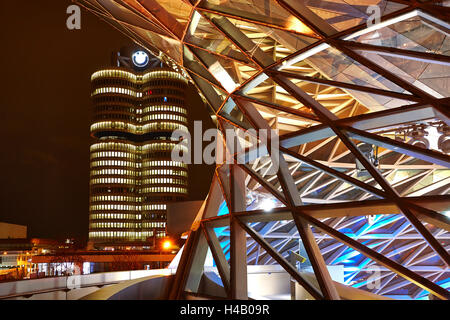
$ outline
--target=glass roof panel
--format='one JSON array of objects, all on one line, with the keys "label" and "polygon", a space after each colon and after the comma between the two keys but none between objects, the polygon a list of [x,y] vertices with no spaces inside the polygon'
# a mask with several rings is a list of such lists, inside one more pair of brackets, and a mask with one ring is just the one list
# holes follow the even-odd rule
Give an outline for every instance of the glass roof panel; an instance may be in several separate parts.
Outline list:
[{"label": "glass roof panel", "polygon": [[263,79],[264,75],[260,75],[261,78],[256,78],[245,86],[242,91],[242,94],[251,98],[257,99],[268,104],[273,104],[278,105],[282,107],[286,107],[295,111],[302,112],[311,115],[311,117],[315,117],[314,113],[309,107],[305,106],[292,96],[285,90],[270,78]]},{"label": "glass roof panel", "polygon": [[[284,58],[288,55],[293,53],[310,45],[317,41],[318,39],[292,33],[268,26],[264,26],[246,21],[229,18],[225,18],[236,27],[249,39],[253,42],[253,48],[247,51],[253,57],[255,50],[260,49],[266,54],[268,58],[274,61]],[[208,14],[212,19],[220,16],[212,14]]]},{"label": "glass roof panel", "polygon": [[258,67],[251,63],[244,64],[232,59],[225,58],[195,47],[190,47],[190,49],[207,68],[210,73],[217,79],[228,92],[233,92],[234,90],[258,71]]},{"label": "glass roof panel", "polygon": [[356,51],[361,55],[369,59],[390,72],[399,76],[403,79],[411,83],[422,90],[438,98],[441,98],[450,96],[450,66],[446,65],[430,63],[407,57],[403,58],[383,54],[379,54],[372,52]]},{"label": "glass roof panel", "polygon": [[[424,17],[418,15],[413,17],[400,21],[366,33],[350,39],[350,40],[368,44],[423,52],[429,52],[446,55],[450,55],[450,40],[448,34],[444,28],[439,28],[439,25],[432,23]],[[435,18],[433,21],[437,21]]]},{"label": "glass roof panel", "polygon": [[330,0],[326,1],[316,0],[305,1],[305,5],[321,18],[331,25],[339,31],[343,31],[361,24],[365,23],[370,19],[374,12],[369,7],[374,6],[379,8],[380,16],[383,16],[406,7],[405,5],[385,0]]},{"label": "glass roof panel", "polygon": [[192,17],[192,20],[185,35],[184,41],[188,43],[218,54],[227,56],[233,59],[244,62],[249,62],[248,58],[228,39],[214,27],[212,23],[206,19],[199,13],[195,12]]},{"label": "glass roof panel", "polygon": [[[157,3],[161,5],[171,16],[175,17],[176,20],[184,26],[186,26],[189,20],[191,12],[192,12],[192,6],[188,4],[184,1],[162,0],[158,0]],[[144,1],[146,0],[142,1],[140,2],[146,2]]]},{"label": "glass roof panel", "polygon": [[220,1],[216,0],[205,0],[198,7],[214,11],[246,20],[250,20],[268,25],[278,26],[286,30],[312,36],[317,36],[311,29],[297,18],[289,13],[287,10],[280,6],[275,1],[259,0],[224,0]]},{"label": "glass roof panel", "polygon": [[154,32],[136,27],[132,27],[130,28],[146,41],[154,46],[176,61],[177,63],[181,64],[182,57],[181,56],[181,43],[175,39],[164,36]]},{"label": "glass roof panel", "polygon": [[388,80],[374,71],[371,70],[333,47],[330,47],[308,58],[306,61],[327,78],[338,81],[347,83],[351,83],[359,85],[402,93],[407,91]]}]

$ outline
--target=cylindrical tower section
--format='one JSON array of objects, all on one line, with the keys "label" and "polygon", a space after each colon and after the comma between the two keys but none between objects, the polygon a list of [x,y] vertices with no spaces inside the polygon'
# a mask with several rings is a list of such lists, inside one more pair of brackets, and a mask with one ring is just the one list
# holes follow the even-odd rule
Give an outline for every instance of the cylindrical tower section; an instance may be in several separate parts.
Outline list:
[{"label": "cylindrical tower section", "polygon": [[166,209],[167,203],[186,199],[188,194],[187,183],[188,176],[187,165],[182,163],[171,160],[172,149],[181,147],[177,141],[171,141],[172,131],[179,130],[188,131],[187,124],[187,111],[185,107],[185,92],[187,85],[186,80],[177,73],[167,69],[155,69],[142,76],[143,85],[142,122],[144,134],[151,138],[142,144],[142,176],[141,195],[143,199],[142,208],[142,215],[143,233],[145,237],[164,237],[166,233]]},{"label": "cylindrical tower section", "polygon": [[92,84],[92,97],[94,104],[94,109],[93,122],[91,126],[91,133],[94,138],[101,138],[118,137],[123,139],[132,138],[137,132],[137,127],[138,121],[136,113],[142,93],[137,90],[138,84],[137,80],[138,76],[128,71],[117,68],[118,69],[111,69],[101,70],[94,73],[91,78]]},{"label": "cylindrical tower section", "polygon": [[92,86],[92,97],[94,104],[93,122],[91,126],[91,135],[98,140],[90,147],[90,208],[89,239],[95,243],[101,243],[108,244],[140,241],[142,236],[141,232],[142,226],[141,222],[139,190],[136,181],[140,174],[140,150],[135,141],[131,138],[135,135],[137,122],[136,115],[136,106],[138,102],[137,77],[134,73],[118,68],[112,68],[96,72],[91,76]]},{"label": "cylindrical tower section", "polygon": [[91,147],[90,202],[90,222],[89,239],[102,248],[111,245],[115,247],[145,241],[155,244],[155,239],[166,235],[166,209],[167,203],[186,199],[188,194],[188,169],[186,164],[170,160],[173,148],[182,148],[177,141],[172,141],[171,136],[175,130],[188,131],[187,110],[185,106],[185,91],[187,87],[187,80],[174,71],[163,68],[139,73],[120,68],[111,68],[95,72],[92,76],[92,97],[94,104],[94,115],[91,127],[91,136],[97,140]]},{"label": "cylindrical tower section", "polygon": [[140,199],[137,192],[136,179],[139,175],[140,171],[137,164],[139,153],[136,146],[132,143],[111,139],[105,139],[100,142],[93,144],[90,150],[91,153],[90,158],[91,169],[90,178],[90,232],[89,236],[92,241],[101,243],[122,242],[132,242],[140,239],[141,224],[140,205]]}]

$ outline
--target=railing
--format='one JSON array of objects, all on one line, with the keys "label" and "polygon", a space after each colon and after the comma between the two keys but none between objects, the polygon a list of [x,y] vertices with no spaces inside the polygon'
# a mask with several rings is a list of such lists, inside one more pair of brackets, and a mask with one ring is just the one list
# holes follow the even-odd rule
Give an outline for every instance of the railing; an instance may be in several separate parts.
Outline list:
[{"label": "railing", "polygon": [[169,290],[174,277],[171,275],[155,275],[123,282],[100,289],[83,297],[82,300],[163,300],[168,298]]},{"label": "railing", "polygon": [[[30,298],[35,295],[41,295],[43,299],[50,298],[49,295],[44,294],[54,293],[55,299],[67,299],[71,296],[76,299],[80,295],[67,295],[67,293],[86,288],[90,288],[95,290],[85,290],[87,294],[91,293],[104,286],[120,283],[124,281],[132,280],[151,276],[164,275],[172,275],[175,270],[167,269],[154,269],[150,270],[142,270],[124,271],[101,273],[97,273],[86,275],[79,275],[25,280],[0,283],[0,299]],[[66,295],[57,294],[62,292]]]}]

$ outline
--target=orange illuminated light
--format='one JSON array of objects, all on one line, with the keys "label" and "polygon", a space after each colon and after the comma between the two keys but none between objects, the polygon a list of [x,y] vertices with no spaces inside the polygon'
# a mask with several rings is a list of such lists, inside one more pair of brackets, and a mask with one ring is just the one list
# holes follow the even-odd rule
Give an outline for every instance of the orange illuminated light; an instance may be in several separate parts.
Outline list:
[{"label": "orange illuminated light", "polygon": [[163,244],[163,249],[170,249],[172,247],[172,243],[169,241],[165,241]]},{"label": "orange illuminated light", "polygon": [[288,19],[287,24],[286,28],[287,27],[290,30],[301,33],[305,34],[314,35],[314,32],[306,25],[301,21],[295,17],[293,16],[292,16]]}]

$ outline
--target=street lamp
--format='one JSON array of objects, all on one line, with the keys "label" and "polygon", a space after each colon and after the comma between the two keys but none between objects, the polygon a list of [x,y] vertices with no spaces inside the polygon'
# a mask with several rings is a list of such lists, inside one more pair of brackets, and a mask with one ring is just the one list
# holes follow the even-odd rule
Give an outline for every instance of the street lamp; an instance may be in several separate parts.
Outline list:
[{"label": "street lamp", "polygon": [[437,128],[438,132],[441,134],[438,140],[438,148],[444,153],[449,154],[450,152],[450,126],[445,125],[447,124],[443,124]]},{"label": "street lamp", "polygon": [[408,143],[415,146],[426,149],[430,148],[429,147],[429,141],[424,137],[428,135],[428,132],[426,131],[424,126],[415,126],[412,131],[411,130],[408,134],[411,138],[411,139]]},{"label": "street lamp", "polygon": [[164,250],[168,250],[172,248],[172,244],[170,240],[165,240],[162,245],[162,247]]},{"label": "street lamp", "polygon": [[[356,146],[366,159],[370,161],[373,165],[377,167],[379,165],[378,152],[378,148],[376,145],[375,147],[371,144],[362,142]],[[367,170],[357,157],[355,157],[355,162],[357,171],[357,175],[360,176],[369,175],[368,171]]]}]

